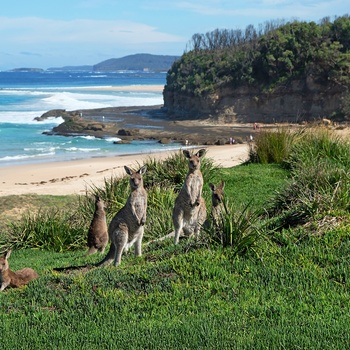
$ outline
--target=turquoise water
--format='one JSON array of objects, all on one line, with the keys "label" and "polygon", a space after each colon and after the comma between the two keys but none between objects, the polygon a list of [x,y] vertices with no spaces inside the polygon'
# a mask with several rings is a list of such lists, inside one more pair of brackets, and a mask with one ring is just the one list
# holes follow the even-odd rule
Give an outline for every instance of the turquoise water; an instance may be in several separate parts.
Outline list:
[{"label": "turquoise water", "polygon": [[[93,137],[85,136],[68,137],[58,136],[49,136],[42,133],[64,121],[60,118],[38,122],[33,119],[40,116],[47,111],[53,109],[64,109],[69,110],[125,106],[159,105],[163,103],[162,92],[141,92],[128,90],[126,86],[135,85],[165,85],[166,73],[125,72],[107,73],[65,72],[0,72],[0,166],[6,166],[19,164],[57,161],[139,153],[148,153],[179,148],[179,144],[162,145],[154,141],[136,141],[129,144],[113,144],[118,138],[97,139]],[[120,87],[118,91],[98,88],[116,86]]]}]

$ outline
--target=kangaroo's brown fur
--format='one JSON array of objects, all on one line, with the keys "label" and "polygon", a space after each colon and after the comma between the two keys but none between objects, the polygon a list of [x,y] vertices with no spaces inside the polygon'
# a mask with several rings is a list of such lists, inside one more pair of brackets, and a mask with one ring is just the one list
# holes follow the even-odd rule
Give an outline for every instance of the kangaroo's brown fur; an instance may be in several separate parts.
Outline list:
[{"label": "kangaroo's brown fur", "polygon": [[220,185],[217,186],[211,183],[209,185],[210,188],[212,193],[212,207],[210,216],[212,221],[216,226],[223,210],[224,190],[225,185],[224,181],[221,181]]},{"label": "kangaroo's brown fur", "polygon": [[110,249],[107,255],[97,266],[108,265],[114,261],[115,266],[120,264],[123,251],[127,251],[131,246],[135,245],[135,256],[141,256],[141,247],[144,230],[144,225],[146,221],[147,201],[147,193],[143,186],[143,179],[142,175],[146,172],[147,167],[145,165],[137,171],[132,170],[126,166],[124,166],[126,172],[130,177],[130,182],[131,192],[124,207],[119,210],[112,220],[108,228],[109,238],[111,242]]},{"label": "kangaroo's brown fur", "polygon": [[189,170],[180,193],[176,199],[172,217],[175,230],[174,241],[176,245],[179,241],[180,236],[192,236],[193,234],[198,238],[200,229],[206,219],[206,207],[205,202],[202,196],[203,182],[203,177],[200,168],[201,163],[200,159],[205,153],[205,149],[201,149],[192,156],[188,150],[184,150],[183,153],[188,160],[188,164]]},{"label": "kangaroo's brown fur", "polygon": [[8,259],[11,254],[11,250],[4,254],[4,256],[0,257],[0,282],[1,284],[0,291],[2,291],[7,287],[18,288],[22,287],[27,284],[32,280],[38,278],[38,274],[34,270],[30,268],[24,268],[15,272],[12,271],[9,266]]},{"label": "kangaroo's brown fur", "polygon": [[106,220],[105,205],[104,201],[99,197],[97,195],[95,202],[95,211],[88,232],[88,237],[87,241],[89,249],[85,256],[90,255],[95,253],[98,251],[100,251],[102,255],[108,243],[108,229]]}]

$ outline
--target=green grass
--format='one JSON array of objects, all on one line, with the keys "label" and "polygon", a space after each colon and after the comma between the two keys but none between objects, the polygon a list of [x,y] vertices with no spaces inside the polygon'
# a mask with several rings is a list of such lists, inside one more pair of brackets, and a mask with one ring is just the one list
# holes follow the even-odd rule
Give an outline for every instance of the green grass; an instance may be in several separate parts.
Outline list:
[{"label": "green grass", "polygon": [[[348,327],[350,321],[349,304],[350,219],[348,190],[349,177],[325,177],[327,181],[316,181],[314,167],[327,169],[328,156],[319,157],[317,162],[307,164],[309,171],[302,171],[301,162],[306,166],[307,154],[298,157],[297,152],[308,152],[306,147],[299,148],[293,144],[288,155],[278,164],[248,164],[228,169],[218,169],[208,173],[204,193],[209,208],[210,191],[207,182],[225,181],[225,195],[229,205],[221,230],[230,234],[235,232],[243,237],[256,233],[254,226],[260,230],[252,245],[244,243],[247,249],[237,252],[237,244],[219,244],[210,240],[183,240],[176,247],[170,239],[144,246],[142,258],[135,258],[132,252],[123,257],[121,265],[117,267],[93,268],[93,264],[101,260],[100,254],[84,257],[85,249],[58,252],[41,249],[27,249],[15,250],[10,257],[10,266],[15,270],[27,266],[34,268],[40,274],[39,278],[20,290],[9,289],[0,294],[0,331],[3,347],[9,349],[45,349],[49,346],[58,349],[303,349],[345,349],[350,347]],[[171,230],[171,210],[178,186],[160,171],[152,174],[151,180],[163,181],[163,188],[157,187],[153,181],[149,181],[149,208],[144,243]],[[345,149],[336,142],[339,151],[332,155],[333,167],[325,174],[349,173]],[[318,210],[311,210],[301,219],[295,215],[293,222],[286,219],[306,202],[304,195],[312,186],[317,195],[312,198]],[[86,221],[89,213],[89,196],[81,198],[80,204],[86,208]],[[314,144],[320,147],[319,141],[312,139],[305,143],[310,147],[309,152],[314,153]],[[326,206],[323,198],[333,192],[333,202]],[[63,267],[68,267],[67,271],[54,271]],[[292,188],[298,182],[304,184]],[[87,266],[79,269],[71,266]],[[157,163],[153,167],[162,169]],[[109,192],[103,187],[102,193]]]},{"label": "green grass", "polygon": [[350,318],[348,310],[349,291],[346,282],[349,276],[346,254],[349,259],[349,246],[332,251],[324,251],[324,242],[316,238],[298,249],[292,245],[277,253],[265,255],[263,261],[245,257],[231,256],[230,250],[195,248],[182,244],[178,247],[165,243],[145,252],[144,256],[136,261],[132,255],[127,256],[118,269],[112,267],[65,273],[52,272],[51,268],[73,262],[84,263],[82,259],[71,253],[48,253],[44,251],[17,251],[12,258],[14,266],[20,267],[19,263],[30,264],[37,269],[41,277],[22,290],[10,290],[0,295],[0,329],[3,336],[3,345],[8,348],[39,349],[55,344],[55,348],[85,349],[110,348],[136,349],[143,348],[299,348],[339,349],[348,347],[350,343],[347,327]]}]

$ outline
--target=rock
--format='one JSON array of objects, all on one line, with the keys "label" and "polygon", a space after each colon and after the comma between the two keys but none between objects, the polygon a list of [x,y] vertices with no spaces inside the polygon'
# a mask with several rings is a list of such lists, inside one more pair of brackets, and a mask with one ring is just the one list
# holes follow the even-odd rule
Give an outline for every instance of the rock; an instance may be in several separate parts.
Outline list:
[{"label": "rock", "polygon": [[130,130],[123,129],[119,129],[121,130],[118,130],[117,135],[122,136],[132,136],[132,134]]},{"label": "rock", "polygon": [[215,145],[225,145],[227,141],[226,139],[219,139],[215,141]]},{"label": "rock", "polygon": [[87,125],[85,129],[87,130],[98,131],[103,131],[103,130],[105,127],[105,125],[100,123],[91,123]]},{"label": "rock", "polygon": [[158,143],[163,144],[168,144],[172,141],[168,138],[161,138],[158,142]]},{"label": "rock", "polygon": [[65,109],[53,109],[55,110],[51,110],[47,112],[46,112],[39,117],[35,117],[34,120],[38,121],[42,121],[47,119],[48,118],[55,118],[62,117],[68,114]]}]

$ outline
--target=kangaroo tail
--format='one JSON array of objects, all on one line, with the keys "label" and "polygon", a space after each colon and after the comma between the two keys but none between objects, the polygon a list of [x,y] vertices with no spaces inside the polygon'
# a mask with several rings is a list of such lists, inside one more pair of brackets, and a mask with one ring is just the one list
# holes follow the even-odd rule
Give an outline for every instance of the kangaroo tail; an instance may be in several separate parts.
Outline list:
[{"label": "kangaroo tail", "polygon": [[105,258],[101,261],[95,264],[95,266],[99,267],[100,266],[106,266],[111,264],[114,260],[116,249],[115,250],[115,245],[112,243],[111,242],[109,251]]}]

